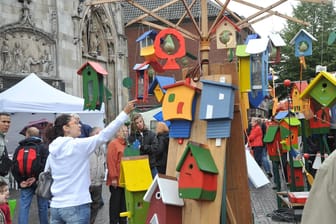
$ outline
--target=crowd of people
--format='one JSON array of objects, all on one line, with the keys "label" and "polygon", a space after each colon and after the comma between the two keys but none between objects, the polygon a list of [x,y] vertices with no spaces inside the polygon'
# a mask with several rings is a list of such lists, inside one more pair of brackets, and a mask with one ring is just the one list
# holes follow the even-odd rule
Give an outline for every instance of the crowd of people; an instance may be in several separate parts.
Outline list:
[{"label": "crowd of people", "polygon": [[[124,150],[128,147],[138,148],[140,155],[148,155],[152,177],[159,173],[165,174],[167,163],[169,140],[169,128],[164,122],[158,122],[155,131],[150,130],[145,124],[142,115],[134,112],[134,101],[130,101],[113,121],[104,128],[95,127],[82,123],[78,114],[62,114],[56,117],[55,121],[44,129],[45,136],[41,136],[40,130],[33,126],[26,129],[25,139],[19,142],[18,147],[13,154],[18,154],[18,148],[31,145],[38,148],[36,155],[42,157],[38,164],[42,167],[37,171],[24,175],[18,171],[12,174],[18,184],[20,195],[17,208],[19,224],[29,223],[29,211],[35,192],[39,175],[42,171],[51,170],[53,181],[51,188],[52,198],[49,200],[36,196],[37,200],[39,223],[43,224],[52,223],[66,223],[93,224],[98,214],[99,209],[105,204],[107,199],[102,197],[102,185],[107,184],[110,192],[109,204],[109,224],[127,223],[126,217],[120,217],[120,213],[126,211],[125,191],[119,182],[121,167],[121,161],[124,155]],[[0,223],[8,224],[12,223],[8,205],[9,193],[8,183],[3,177],[0,181]],[[7,152],[5,141],[5,136],[10,126],[10,113],[0,113],[0,154]],[[130,125],[127,121],[131,120]]]},{"label": "crowd of people", "polygon": [[256,117],[251,117],[250,122],[246,131],[246,138],[248,146],[251,148],[254,157],[257,163],[265,172],[268,176],[270,179],[273,175],[271,169],[270,162],[268,158],[266,146],[263,140],[264,137],[266,132],[266,125],[264,120],[263,122],[263,119]]}]

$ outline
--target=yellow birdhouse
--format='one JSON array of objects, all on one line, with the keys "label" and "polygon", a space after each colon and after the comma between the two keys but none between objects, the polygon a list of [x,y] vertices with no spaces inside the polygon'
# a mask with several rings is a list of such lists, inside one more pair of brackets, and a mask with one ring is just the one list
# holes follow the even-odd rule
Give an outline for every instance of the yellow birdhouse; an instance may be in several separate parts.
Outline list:
[{"label": "yellow birdhouse", "polygon": [[125,188],[126,207],[127,211],[120,214],[120,216],[124,217],[128,217],[128,223],[131,224],[145,223],[149,206],[149,203],[144,201],[143,198],[148,189],[152,182],[151,169],[150,171],[148,156],[140,156],[124,157],[121,162],[120,185]]}]

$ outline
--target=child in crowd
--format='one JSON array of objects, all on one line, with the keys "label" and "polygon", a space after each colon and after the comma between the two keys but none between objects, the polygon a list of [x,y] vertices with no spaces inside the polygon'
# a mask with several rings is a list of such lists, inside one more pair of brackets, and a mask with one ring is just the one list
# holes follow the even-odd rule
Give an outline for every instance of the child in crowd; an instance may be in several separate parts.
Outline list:
[{"label": "child in crowd", "polygon": [[9,187],[7,182],[2,178],[0,178],[0,223],[8,224],[12,224],[12,222],[10,214],[10,209],[8,204],[9,194]]}]

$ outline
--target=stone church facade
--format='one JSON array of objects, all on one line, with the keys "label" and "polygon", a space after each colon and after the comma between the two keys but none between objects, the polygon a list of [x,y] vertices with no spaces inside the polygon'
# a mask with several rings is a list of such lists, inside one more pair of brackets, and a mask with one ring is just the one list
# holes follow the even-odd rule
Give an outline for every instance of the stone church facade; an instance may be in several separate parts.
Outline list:
[{"label": "stone church facade", "polygon": [[108,76],[104,79],[105,85],[110,92],[112,96],[105,101],[107,119],[111,121],[119,112],[128,99],[128,90],[122,86],[122,80],[128,76],[128,68],[127,41],[125,35],[121,3],[102,4],[91,6],[87,4],[85,0],[1,0],[0,7],[0,92],[4,91],[31,73],[35,73],[47,83],[72,95],[83,97],[82,90],[82,77],[75,72],[87,61],[99,62],[108,72]]}]

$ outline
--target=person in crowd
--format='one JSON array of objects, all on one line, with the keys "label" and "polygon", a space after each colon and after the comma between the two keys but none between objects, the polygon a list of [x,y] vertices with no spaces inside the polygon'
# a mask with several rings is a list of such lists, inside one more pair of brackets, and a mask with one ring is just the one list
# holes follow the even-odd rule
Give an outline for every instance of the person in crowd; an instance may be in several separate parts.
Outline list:
[{"label": "person in crowd", "polygon": [[[3,155],[7,157],[8,157],[8,152],[6,148],[6,145],[5,136],[9,129],[10,128],[11,120],[10,114],[5,112],[0,112],[0,157],[2,160],[3,156]],[[7,171],[1,170],[0,169],[0,174],[1,176],[5,176],[9,173]]]},{"label": "person in crowd", "polygon": [[168,155],[169,141],[169,129],[165,122],[158,122],[156,126],[156,132],[158,143],[157,158],[156,156],[157,161],[157,165],[158,173],[163,174],[167,173],[166,172],[167,162]]},{"label": "person in crowd", "polygon": [[85,137],[89,137],[91,132],[92,132],[92,127],[88,124],[82,122],[79,115],[75,113],[73,114],[72,114],[78,121],[81,126],[81,133],[79,137],[81,138]]},{"label": "person in crowd", "polygon": [[0,201],[0,208],[1,214],[0,216],[3,216],[4,222],[1,223],[8,224],[12,224],[11,216],[8,201],[10,193],[8,184],[4,178],[2,177],[0,177],[0,196],[2,203]]},{"label": "person in crowd", "polygon": [[[273,178],[271,177],[273,176],[271,171],[270,162],[268,158],[267,152],[266,145],[263,140],[263,146],[262,159],[262,163],[264,170],[269,178]],[[265,121],[263,119],[259,118],[258,120],[258,124],[259,124],[262,130],[263,137],[261,138],[263,139],[266,133],[267,127]]]},{"label": "person in crowd", "polygon": [[[26,146],[35,146],[38,151],[40,159],[40,163],[38,169],[38,171],[34,172],[31,171],[31,175],[26,176],[13,169],[12,173],[14,177],[17,182],[20,189],[20,199],[19,208],[18,223],[23,224],[29,224],[29,212],[31,203],[37,186],[37,182],[39,175],[44,169],[45,165],[49,152],[47,147],[42,141],[40,137],[40,132],[38,128],[34,127],[28,127],[25,133],[25,139],[19,142],[18,150]],[[43,198],[37,196],[37,201],[39,217],[40,224],[48,224],[48,208],[49,202],[47,199]]]},{"label": "person in crowd", "polygon": [[154,178],[157,173],[158,173],[157,168],[156,154],[158,149],[158,142],[155,133],[147,128],[144,122],[144,120],[141,114],[134,114],[132,118],[131,125],[131,131],[130,135],[128,139],[130,144],[133,144],[133,146],[137,146],[140,150],[140,155],[148,155],[150,166],[152,177]]},{"label": "person in crowd", "polygon": [[136,100],[132,100],[127,103],[122,112],[110,123],[96,135],[85,138],[77,138],[81,133],[79,121],[70,114],[61,114],[55,119],[54,124],[50,129],[46,130],[46,135],[51,141],[49,148],[49,154],[46,167],[50,167],[53,180],[51,188],[52,197],[50,203],[50,223],[67,223],[88,224],[90,221],[90,203],[92,202],[89,190],[90,184],[90,163],[89,158],[98,146],[105,143],[110,140],[124,122],[129,119],[129,115],[134,109]]},{"label": "person in crowd", "polygon": [[315,175],[314,182],[310,190],[309,195],[305,204],[302,215],[301,223],[306,224],[317,224],[315,223],[325,224],[334,223],[336,219],[335,207],[336,205],[336,192],[334,191],[334,187],[336,183],[336,150],[334,150],[323,162]]},{"label": "person in crowd", "polygon": [[261,168],[262,166],[262,158],[264,146],[263,148],[263,135],[262,130],[259,124],[258,123],[258,118],[254,117],[251,120],[251,130],[248,136],[248,139],[249,145],[253,151],[253,154],[256,161]]},{"label": "person in crowd", "polygon": [[[7,202],[6,195],[0,193],[0,207],[3,203],[4,204]],[[6,219],[5,220],[5,215],[1,209],[0,210],[0,223],[5,223]]]},{"label": "person in crowd", "polygon": [[[91,206],[91,217],[90,224],[94,224],[96,218],[99,210],[102,206],[102,185],[104,182],[106,166],[105,165],[106,158],[105,156],[106,148],[106,144],[101,144],[103,145],[98,146],[92,154],[91,153],[90,160],[90,170],[91,184],[89,189],[90,191],[92,201]],[[103,129],[99,127],[93,127],[91,131],[90,136],[93,136],[99,134],[99,132]]]},{"label": "person in crowd", "polygon": [[106,184],[109,188],[111,194],[110,197],[109,208],[109,212],[110,224],[126,224],[127,222],[126,217],[120,217],[120,213],[126,211],[125,191],[123,187],[121,187],[119,182],[121,166],[121,161],[124,154],[124,151],[127,145],[128,129],[126,125],[123,125],[116,134],[115,138],[108,144],[107,157],[106,161],[107,163],[108,172]]}]

